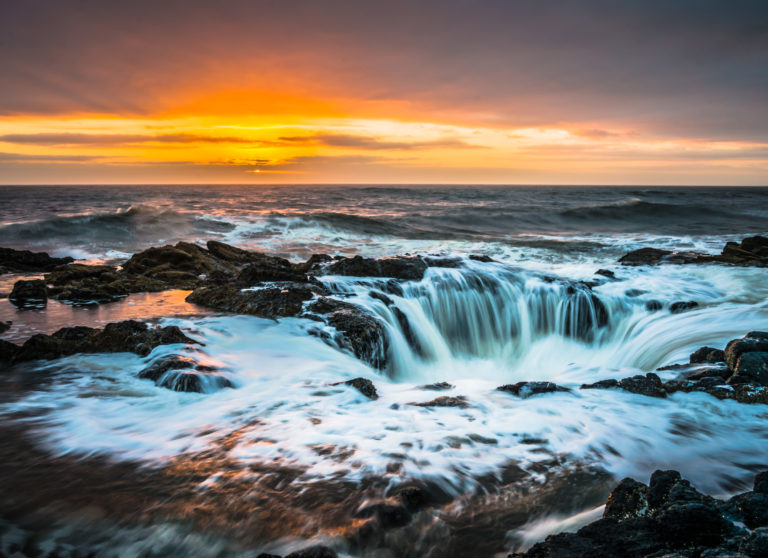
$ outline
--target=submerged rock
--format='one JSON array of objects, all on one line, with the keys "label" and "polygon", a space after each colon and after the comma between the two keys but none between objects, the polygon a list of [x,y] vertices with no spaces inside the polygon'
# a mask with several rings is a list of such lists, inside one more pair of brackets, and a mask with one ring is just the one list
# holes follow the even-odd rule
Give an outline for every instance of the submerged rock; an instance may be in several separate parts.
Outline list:
[{"label": "submerged rock", "polygon": [[157,359],[138,373],[139,378],[151,380],[158,386],[176,391],[201,393],[226,388],[233,388],[234,386],[230,380],[221,374],[221,370],[216,367],[201,364],[192,358],[186,356],[173,354],[164,356]]},{"label": "submerged rock", "polygon": [[35,280],[22,280],[16,282],[8,298],[15,306],[24,308],[33,307],[45,307],[47,304],[48,293],[45,281],[37,279]]},{"label": "submerged rock", "polygon": [[74,261],[72,257],[54,258],[43,252],[36,253],[26,250],[16,250],[9,248],[4,248],[0,247],[0,274],[9,273],[46,272],[51,271],[57,267]]},{"label": "submerged rock", "polygon": [[583,384],[580,389],[601,389],[618,388],[629,392],[652,397],[663,398],[667,396],[659,376],[654,373],[649,373],[645,375],[637,375],[619,380],[610,379],[597,382],[590,384]]},{"label": "submerged rock", "polygon": [[669,308],[670,312],[674,314],[681,313],[688,310],[695,308],[699,306],[698,302],[694,301],[679,301],[671,304]]},{"label": "submerged rock", "polygon": [[63,328],[50,335],[38,334],[31,337],[21,346],[16,348],[11,360],[17,362],[35,360],[48,360],[80,353],[103,353],[132,352],[141,356],[146,356],[154,348],[160,345],[177,343],[199,344],[185,335],[177,326],[171,326],[151,328],[145,323],[132,320],[108,324],[102,330],[83,326]]},{"label": "submerged rock", "polygon": [[455,386],[447,382],[436,382],[436,383],[419,386],[418,389],[426,390],[431,391],[441,391],[453,389]]},{"label": "submerged rock", "polygon": [[465,396],[458,396],[454,397],[446,396],[442,396],[427,402],[414,402],[408,403],[409,405],[423,407],[454,407],[465,408],[469,407]]},{"label": "submerged rock", "polygon": [[524,398],[543,393],[564,392],[570,392],[570,389],[563,387],[551,382],[544,382],[525,381],[514,384],[508,384],[497,387],[496,390],[507,392],[519,397]]}]

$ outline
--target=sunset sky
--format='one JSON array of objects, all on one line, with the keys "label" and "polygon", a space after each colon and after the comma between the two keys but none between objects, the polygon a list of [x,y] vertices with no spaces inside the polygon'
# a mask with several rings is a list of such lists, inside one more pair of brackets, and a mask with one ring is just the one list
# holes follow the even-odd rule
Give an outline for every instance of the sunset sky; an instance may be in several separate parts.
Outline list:
[{"label": "sunset sky", "polygon": [[417,1],[207,1],[0,0],[0,183],[474,183],[539,184],[768,184],[768,1],[587,1],[439,0]]}]

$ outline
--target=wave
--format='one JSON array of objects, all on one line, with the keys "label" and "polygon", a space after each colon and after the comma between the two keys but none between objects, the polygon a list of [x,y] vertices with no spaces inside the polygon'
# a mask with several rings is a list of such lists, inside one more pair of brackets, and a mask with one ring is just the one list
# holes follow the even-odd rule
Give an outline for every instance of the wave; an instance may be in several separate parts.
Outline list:
[{"label": "wave", "polygon": [[632,198],[618,202],[577,207],[561,211],[559,215],[568,219],[591,221],[597,219],[620,220],[630,220],[635,223],[647,219],[657,219],[672,218],[690,220],[700,220],[706,218],[719,218],[736,219],[741,216],[723,210],[713,206],[699,205],[685,205],[643,201],[637,198]]}]

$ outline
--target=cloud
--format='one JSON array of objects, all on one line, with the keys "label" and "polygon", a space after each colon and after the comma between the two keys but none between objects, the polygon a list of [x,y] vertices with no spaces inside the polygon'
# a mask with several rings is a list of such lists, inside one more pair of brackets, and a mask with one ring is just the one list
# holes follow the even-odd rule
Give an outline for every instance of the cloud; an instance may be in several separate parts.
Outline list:
[{"label": "cloud", "polygon": [[120,146],[136,144],[157,143],[252,143],[252,141],[244,138],[230,136],[226,137],[183,133],[148,135],[132,134],[98,134],[76,133],[36,133],[34,134],[12,134],[0,135],[0,142],[27,145],[56,146]]},{"label": "cloud", "polygon": [[370,150],[421,150],[445,148],[458,149],[472,149],[483,148],[484,146],[469,144],[459,139],[452,138],[424,141],[397,141],[385,140],[373,137],[347,134],[319,133],[313,135],[299,136],[280,136],[276,142],[264,142],[269,145],[279,145],[283,146],[304,144],[353,149]]},{"label": "cloud", "polygon": [[0,152],[0,162],[5,163],[72,163],[89,162],[99,160],[100,157],[81,155],[35,155]]}]

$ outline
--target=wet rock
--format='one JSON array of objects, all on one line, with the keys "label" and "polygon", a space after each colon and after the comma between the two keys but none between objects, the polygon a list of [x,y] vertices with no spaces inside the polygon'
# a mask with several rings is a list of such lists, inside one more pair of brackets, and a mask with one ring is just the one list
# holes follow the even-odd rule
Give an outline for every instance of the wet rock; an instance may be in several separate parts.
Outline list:
[{"label": "wet rock", "polygon": [[624,478],[614,489],[610,494],[606,503],[603,517],[620,519],[643,516],[647,512],[648,504],[646,498],[647,486],[630,478]]},{"label": "wet rock", "polygon": [[18,352],[20,348],[19,346],[11,342],[0,339],[0,362],[9,362],[14,361]]},{"label": "wet rock", "polygon": [[752,529],[768,526],[768,495],[763,493],[749,492],[732,497],[722,507],[723,511],[727,514],[743,522],[748,528]]},{"label": "wet rock", "polygon": [[426,507],[429,503],[429,495],[423,490],[416,486],[406,486],[399,490],[397,494],[397,498],[405,507],[408,511],[413,512]]},{"label": "wet rock", "polygon": [[727,344],[724,353],[724,361],[731,370],[735,370],[739,359],[744,353],[755,352],[768,352],[768,335],[763,332],[751,332],[740,339],[734,339]]},{"label": "wet rock", "polygon": [[619,388],[619,381],[615,379],[606,379],[590,384],[582,384],[579,389],[602,389]]},{"label": "wet rock", "polygon": [[743,541],[738,550],[751,558],[768,558],[768,528],[765,527],[756,529],[747,537]]},{"label": "wet rock", "polygon": [[308,273],[322,270],[322,264],[332,261],[331,255],[323,254],[314,254],[305,262],[292,265],[296,271],[303,273]]},{"label": "wet rock", "polygon": [[333,550],[326,546],[318,545],[316,546],[312,546],[302,550],[288,554],[285,558],[338,558],[338,554]]},{"label": "wet rock", "polygon": [[598,269],[594,274],[598,275],[611,279],[616,279],[615,273],[613,271],[605,269]]},{"label": "wet rock", "polygon": [[755,476],[754,482],[754,486],[753,490],[755,493],[768,494],[768,471],[764,471]]},{"label": "wet rock", "polygon": [[26,250],[17,250],[0,247],[0,274],[9,273],[44,272],[52,271],[57,267],[75,261],[69,257],[59,258],[50,257],[47,253],[36,253]]},{"label": "wet rock", "polygon": [[198,363],[195,359],[181,355],[174,354],[164,356],[157,359],[138,373],[139,378],[151,380],[158,386],[176,391],[201,393],[234,387],[230,380],[223,376],[218,368]]},{"label": "wet rock", "polygon": [[758,384],[768,387],[768,352],[748,352],[740,356],[734,369],[734,378],[754,380]]},{"label": "wet rock", "polygon": [[461,258],[457,257],[447,257],[443,256],[439,257],[435,256],[428,256],[423,259],[429,267],[454,268],[459,268],[464,266],[464,262]]},{"label": "wet rock", "polygon": [[644,376],[638,375],[629,378],[625,378],[619,381],[619,388],[629,392],[652,397],[662,398],[666,397],[666,393],[662,386],[659,376],[653,373],[648,373]]},{"label": "wet rock", "polygon": [[117,270],[114,266],[98,265],[74,264],[63,265],[56,268],[51,272],[45,275],[46,281],[50,284],[57,286],[65,285],[73,282],[91,278],[98,278],[106,274],[116,274]]},{"label": "wet rock", "polygon": [[433,391],[441,391],[453,389],[455,386],[447,382],[438,382],[436,383],[419,386],[418,390],[419,389]]},{"label": "wet rock", "polygon": [[129,275],[141,275],[163,281],[173,288],[189,289],[195,287],[203,280],[199,277],[218,271],[233,276],[239,271],[239,266],[232,262],[217,258],[207,250],[197,245],[185,242],[180,242],[173,246],[153,247],[134,255],[122,266],[122,270]]},{"label": "wet rock", "polygon": [[327,318],[328,325],[334,327],[339,334],[335,339],[340,347],[349,350],[359,359],[368,363],[376,369],[383,369],[387,363],[387,354],[389,343],[385,328],[379,320],[359,308],[346,308],[332,312]]},{"label": "wet rock", "polygon": [[624,295],[627,297],[634,298],[646,293],[647,291],[642,290],[638,289],[629,289],[624,292]]},{"label": "wet rock", "polygon": [[761,236],[744,238],[741,243],[727,242],[721,253],[720,261],[737,265],[746,265],[762,267],[768,265],[768,238]]},{"label": "wet rock", "polygon": [[60,329],[51,335],[37,334],[26,341],[15,354],[14,361],[49,360],[79,353],[101,353],[132,352],[144,357],[154,348],[160,345],[180,343],[189,344],[197,344],[197,342],[183,334],[177,326],[171,326],[151,328],[145,323],[134,321],[125,321],[109,324],[102,329],[79,326]]},{"label": "wet rock", "polygon": [[428,266],[422,258],[413,256],[401,256],[377,259],[355,256],[351,258],[343,258],[329,265],[326,270],[328,274],[337,275],[363,277],[388,277],[405,280],[421,280]]},{"label": "wet rock", "polygon": [[8,298],[15,306],[24,308],[37,307],[43,307],[47,305],[48,292],[45,281],[39,280],[22,280],[16,282]]},{"label": "wet rock", "polygon": [[698,302],[694,301],[680,301],[670,304],[669,311],[673,314],[681,313],[690,310],[699,306]]},{"label": "wet rock", "polygon": [[0,322],[0,334],[4,333],[9,330],[12,325],[12,321],[3,321],[5,322]]},{"label": "wet rock", "polygon": [[650,300],[645,303],[645,307],[648,311],[653,312],[657,311],[662,309],[663,306],[662,303],[656,300]]},{"label": "wet rock", "polygon": [[643,248],[629,252],[622,257],[617,261],[623,265],[631,266],[646,265],[655,265],[662,262],[667,257],[671,255],[671,251],[654,248]]},{"label": "wet rock", "polygon": [[405,313],[397,307],[392,307],[392,311],[398,323],[400,330],[409,346],[417,355],[423,355],[424,351],[419,339],[412,327]]},{"label": "wet rock", "polygon": [[216,310],[241,314],[245,314],[272,319],[283,317],[295,317],[301,313],[305,302],[312,299],[315,295],[326,292],[321,288],[310,284],[290,283],[284,285],[250,289],[243,289],[230,284],[202,287],[197,289],[187,296],[186,301]]},{"label": "wet rock", "polygon": [[672,470],[656,470],[651,476],[646,494],[647,506],[652,510],[662,507],[669,500],[670,492],[682,479],[679,472]]},{"label": "wet rock", "polygon": [[674,504],[660,511],[656,517],[662,533],[665,539],[676,546],[696,545],[717,546],[723,539],[729,524],[720,514],[715,506],[697,502],[690,503]]},{"label": "wet rock", "polygon": [[477,261],[485,263],[494,263],[495,261],[494,259],[487,255],[483,254],[470,254],[469,257],[470,260]]},{"label": "wet rock", "polygon": [[384,303],[388,307],[394,304],[394,302],[390,297],[383,293],[378,291],[370,291],[369,294],[370,297],[379,300]]},{"label": "wet rock", "polygon": [[102,282],[101,278],[90,278],[81,280],[72,284],[52,290],[53,296],[51,297],[60,301],[76,305],[85,305],[112,302],[126,297],[131,292],[122,281]]},{"label": "wet rock", "polygon": [[568,388],[563,387],[551,382],[525,382],[503,385],[496,388],[499,391],[504,391],[522,398],[526,398],[531,396],[545,393],[562,392],[570,392]]},{"label": "wet rock", "polygon": [[254,257],[251,261],[238,275],[237,281],[246,286],[252,286],[264,282],[284,281],[301,282],[307,281],[306,274],[294,269],[289,261],[285,259],[273,256],[258,254],[258,257]]},{"label": "wet rock", "polygon": [[239,248],[216,240],[209,240],[206,244],[207,251],[214,257],[224,261],[236,264],[245,264],[257,261],[265,256],[264,254],[245,250]]},{"label": "wet rock", "polygon": [[703,363],[713,363],[724,362],[724,351],[710,347],[702,347],[690,355],[689,360],[690,364]]},{"label": "wet rock", "polygon": [[602,301],[594,294],[588,290],[570,286],[567,292],[564,311],[566,318],[563,330],[564,335],[590,342],[594,337],[596,330],[607,326],[609,322],[609,313]]},{"label": "wet rock", "polygon": [[375,400],[379,397],[375,386],[371,380],[360,377],[350,380],[331,384],[333,386],[342,384],[352,386],[369,399]]},{"label": "wet rock", "polygon": [[458,396],[454,397],[442,396],[427,402],[418,402],[416,403],[412,402],[408,405],[423,407],[454,407],[465,408],[469,407],[465,396]]}]

